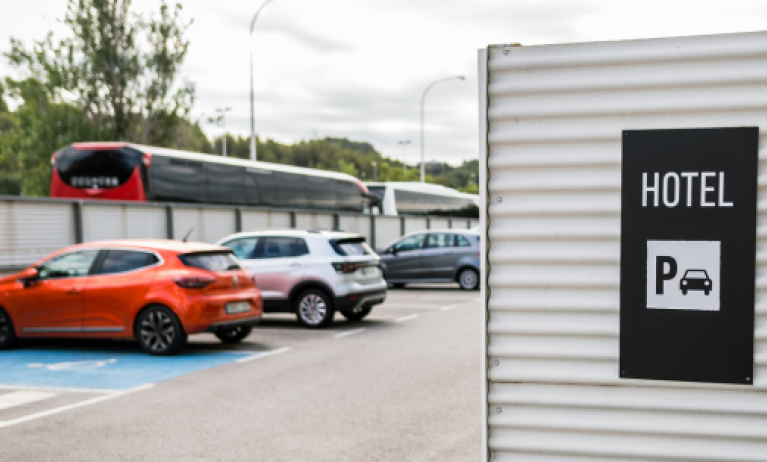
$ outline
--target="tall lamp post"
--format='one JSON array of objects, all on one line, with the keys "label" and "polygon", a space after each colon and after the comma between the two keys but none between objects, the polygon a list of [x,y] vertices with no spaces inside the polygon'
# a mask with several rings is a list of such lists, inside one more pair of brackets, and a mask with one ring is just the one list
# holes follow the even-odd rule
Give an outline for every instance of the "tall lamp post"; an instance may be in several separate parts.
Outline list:
[{"label": "tall lamp post", "polygon": [[407,145],[411,143],[411,140],[404,140],[402,141],[398,141],[398,144],[403,146],[403,180],[405,180],[406,172],[406,149]]},{"label": "tall lamp post", "polygon": [[420,128],[421,160],[421,183],[425,182],[425,161],[424,138],[424,103],[427,92],[434,86],[440,83],[452,80],[465,80],[465,76],[457,76],[438,80],[433,82],[427,86],[422,95],[420,109]]},{"label": "tall lamp post", "polygon": [[210,118],[209,121],[210,123],[214,123],[218,126],[222,126],[224,130],[223,131],[222,144],[223,142],[223,156],[225,157],[227,156],[226,143],[227,132],[226,131],[226,112],[231,111],[231,107],[224,108],[217,108],[216,111],[219,115],[215,118]]},{"label": "tall lamp post", "polygon": [[263,8],[274,0],[266,0],[256,12],[252,20],[250,27],[250,114],[251,129],[250,150],[250,155],[252,162],[257,159],[255,126],[254,105],[254,94],[253,71],[253,48],[252,44],[254,28],[258,17]]}]

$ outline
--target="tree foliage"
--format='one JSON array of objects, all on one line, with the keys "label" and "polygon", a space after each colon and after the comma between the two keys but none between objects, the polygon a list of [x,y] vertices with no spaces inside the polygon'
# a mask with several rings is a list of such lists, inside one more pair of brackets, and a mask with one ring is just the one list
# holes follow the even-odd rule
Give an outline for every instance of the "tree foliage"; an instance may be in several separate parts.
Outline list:
[{"label": "tree foliage", "polygon": [[179,68],[187,52],[189,43],[183,36],[191,22],[184,22],[181,16],[181,3],[172,8],[162,1],[158,14],[146,18],[130,11],[131,0],[70,0],[67,13],[62,22],[70,29],[71,36],[55,39],[52,32],[29,48],[16,39],[11,39],[11,52],[6,54],[11,63],[26,70],[30,76],[40,82],[48,97],[54,103],[68,102],[78,107],[95,125],[97,130],[109,133],[115,141],[129,140],[155,144],[167,144],[173,139],[175,130],[189,113],[194,99],[194,86],[190,83],[176,84]]}]

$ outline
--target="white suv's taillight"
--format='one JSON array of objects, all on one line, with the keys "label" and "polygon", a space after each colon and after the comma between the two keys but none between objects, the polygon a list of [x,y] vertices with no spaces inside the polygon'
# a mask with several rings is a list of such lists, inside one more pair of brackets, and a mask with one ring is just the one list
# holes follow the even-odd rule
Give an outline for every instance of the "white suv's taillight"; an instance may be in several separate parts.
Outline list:
[{"label": "white suv's taillight", "polygon": [[345,274],[354,273],[358,269],[365,267],[374,267],[380,265],[380,261],[368,261],[364,262],[348,262],[332,263],[333,266],[337,273]]}]

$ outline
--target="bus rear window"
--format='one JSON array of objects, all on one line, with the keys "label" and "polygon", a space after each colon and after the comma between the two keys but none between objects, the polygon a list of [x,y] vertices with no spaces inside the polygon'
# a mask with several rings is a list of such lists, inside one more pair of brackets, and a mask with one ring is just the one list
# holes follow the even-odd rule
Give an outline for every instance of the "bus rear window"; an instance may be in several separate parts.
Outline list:
[{"label": "bus rear window", "polygon": [[128,181],[134,170],[139,164],[139,154],[126,149],[120,150],[78,150],[71,147],[56,154],[54,165],[64,183],[75,188],[94,189],[107,189],[119,186]]},{"label": "bus rear window", "polygon": [[211,252],[207,253],[198,253],[178,255],[184,265],[205,270],[217,272],[221,271],[236,270],[241,268],[238,261],[231,252]]},{"label": "bus rear window", "polygon": [[373,253],[372,249],[368,246],[363,238],[355,238],[351,239],[344,239],[331,241],[331,245],[337,254],[343,256],[352,256],[369,255]]}]

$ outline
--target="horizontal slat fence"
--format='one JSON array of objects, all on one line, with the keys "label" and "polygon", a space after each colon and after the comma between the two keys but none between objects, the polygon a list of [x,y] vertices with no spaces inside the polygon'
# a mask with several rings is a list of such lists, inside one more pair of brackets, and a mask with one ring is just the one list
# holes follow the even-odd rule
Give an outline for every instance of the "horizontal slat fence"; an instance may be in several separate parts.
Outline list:
[{"label": "horizontal slat fence", "polygon": [[232,233],[243,231],[298,229],[341,230],[360,234],[366,238],[374,249],[380,250],[406,232],[424,230],[431,227],[466,229],[472,221],[466,218],[411,216],[395,217],[325,211],[314,211],[190,204],[109,202],[38,198],[5,197],[0,197],[0,275],[19,270],[39,260],[57,249],[80,242],[121,239],[164,238],[181,239],[189,233],[189,241],[215,242]]}]

